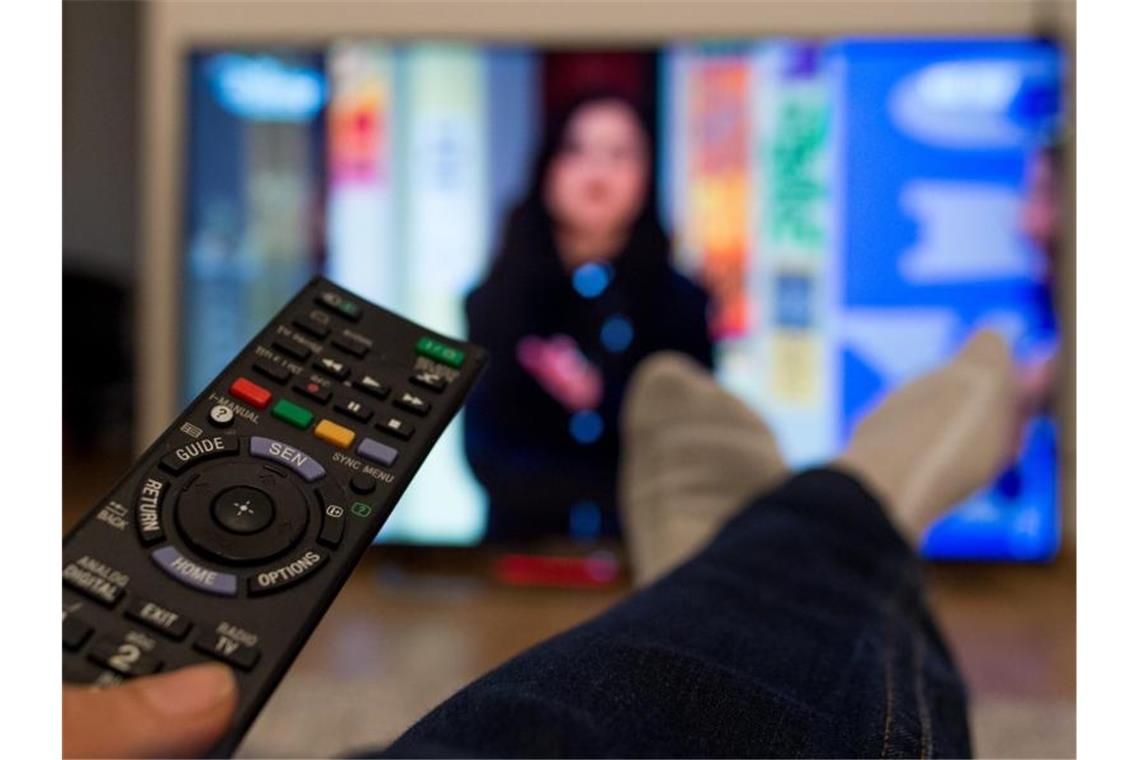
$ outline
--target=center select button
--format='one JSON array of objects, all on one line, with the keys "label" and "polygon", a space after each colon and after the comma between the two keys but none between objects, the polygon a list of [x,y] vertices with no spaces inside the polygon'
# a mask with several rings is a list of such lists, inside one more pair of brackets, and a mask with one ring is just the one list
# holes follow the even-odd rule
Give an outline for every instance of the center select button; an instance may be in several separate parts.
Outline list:
[{"label": "center select button", "polygon": [[235,596],[237,588],[237,576],[204,567],[182,555],[174,546],[168,545],[155,550],[151,555],[155,563],[175,579],[187,585],[209,593],[225,596]]},{"label": "center select button", "polygon": [[325,475],[325,470],[312,456],[289,445],[269,438],[255,436],[251,438],[250,447],[251,455],[273,461],[287,466],[308,482],[312,482],[321,478]]}]

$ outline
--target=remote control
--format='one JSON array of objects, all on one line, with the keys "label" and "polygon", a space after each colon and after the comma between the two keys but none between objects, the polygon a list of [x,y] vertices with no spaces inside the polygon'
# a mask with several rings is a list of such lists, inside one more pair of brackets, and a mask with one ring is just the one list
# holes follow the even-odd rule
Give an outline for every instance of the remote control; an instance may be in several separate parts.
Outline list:
[{"label": "remote control", "polygon": [[306,285],[187,408],[63,541],[63,681],[102,685],[214,659],[232,666],[239,685],[239,706],[234,723],[210,755],[229,757],[368,547],[439,436],[458,411],[486,363],[486,352],[474,345],[444,337],[368,303],[319,276]]}]

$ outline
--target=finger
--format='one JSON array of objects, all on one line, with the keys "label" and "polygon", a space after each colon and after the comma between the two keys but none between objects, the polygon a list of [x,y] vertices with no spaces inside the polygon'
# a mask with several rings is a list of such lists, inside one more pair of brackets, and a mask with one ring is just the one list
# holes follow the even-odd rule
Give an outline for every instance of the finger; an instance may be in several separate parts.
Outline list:
[{"label": "finger", "polygon": [[205,664],[186,668],[166,674],[132,680],[106,690],[65,685],[63,693],[63,757],[184,757],[203,753],[218,740],[231,721],[237,700],[236,682],[228,668],[217,664]]}]

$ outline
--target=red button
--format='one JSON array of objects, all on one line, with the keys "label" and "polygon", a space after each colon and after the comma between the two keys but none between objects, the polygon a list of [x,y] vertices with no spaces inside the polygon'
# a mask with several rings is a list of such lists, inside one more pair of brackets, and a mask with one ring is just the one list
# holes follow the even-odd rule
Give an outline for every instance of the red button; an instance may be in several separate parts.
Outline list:
[{"label": "red button", "polygon": [[264,409],[268,404],[271,399],[272,395],[270,391],[244,378],[237,378],[230,387],[229,391],[231,395],[260,409]]}]

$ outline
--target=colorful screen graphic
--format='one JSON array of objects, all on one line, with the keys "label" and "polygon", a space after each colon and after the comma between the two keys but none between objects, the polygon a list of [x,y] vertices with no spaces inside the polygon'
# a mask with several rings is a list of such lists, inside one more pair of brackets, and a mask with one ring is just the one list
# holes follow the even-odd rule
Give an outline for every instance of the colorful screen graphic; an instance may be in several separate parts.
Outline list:
[{"label": "colorful screen graphic", "polygon": [[[1048,43],[1014,40],[840,40],[823,43],[773,41],[677,45],[657,52],[644,102],[656,104],[658,199],[677,267],[709,292],[717,375],[769,419],[788,457],[796,466],[825,461],[841,448],[858,417],[886,391],[944,360],[977,326],[994,326],[1011,340],[1023,365],[1046,364],[1057,349],[1049,250],[1022,229],[1030,167],[1057,127],[1063,73],[1060,52]],[[469,45],[350,42],[316,53],[199,52],[191,57],[184,303],[200,322],[184,328],[183,398],[190,399],[312,272],[319,271],[376,302],[445,333],[465,334],[464,299],[485,276],[508,214],[526,190],[551,97],[548,54],[536,49]],[[934,558],[1047,559],[1058,547],[1056,426],[1044,410],[1027,427],[1020,459],[991,487],[971,498],[931,530],[923,550]],[[464,416],[444,435],[382,534],[382,540],[458,545],[480,542],[487,524],[487,498],[464,453]],[[597,516],[574,513],[564,532],[583,541],[597,537]],[[622,351],[634,337],[625,323],[601,338]],[[575,436],[584,447],[597,437]]]}]

